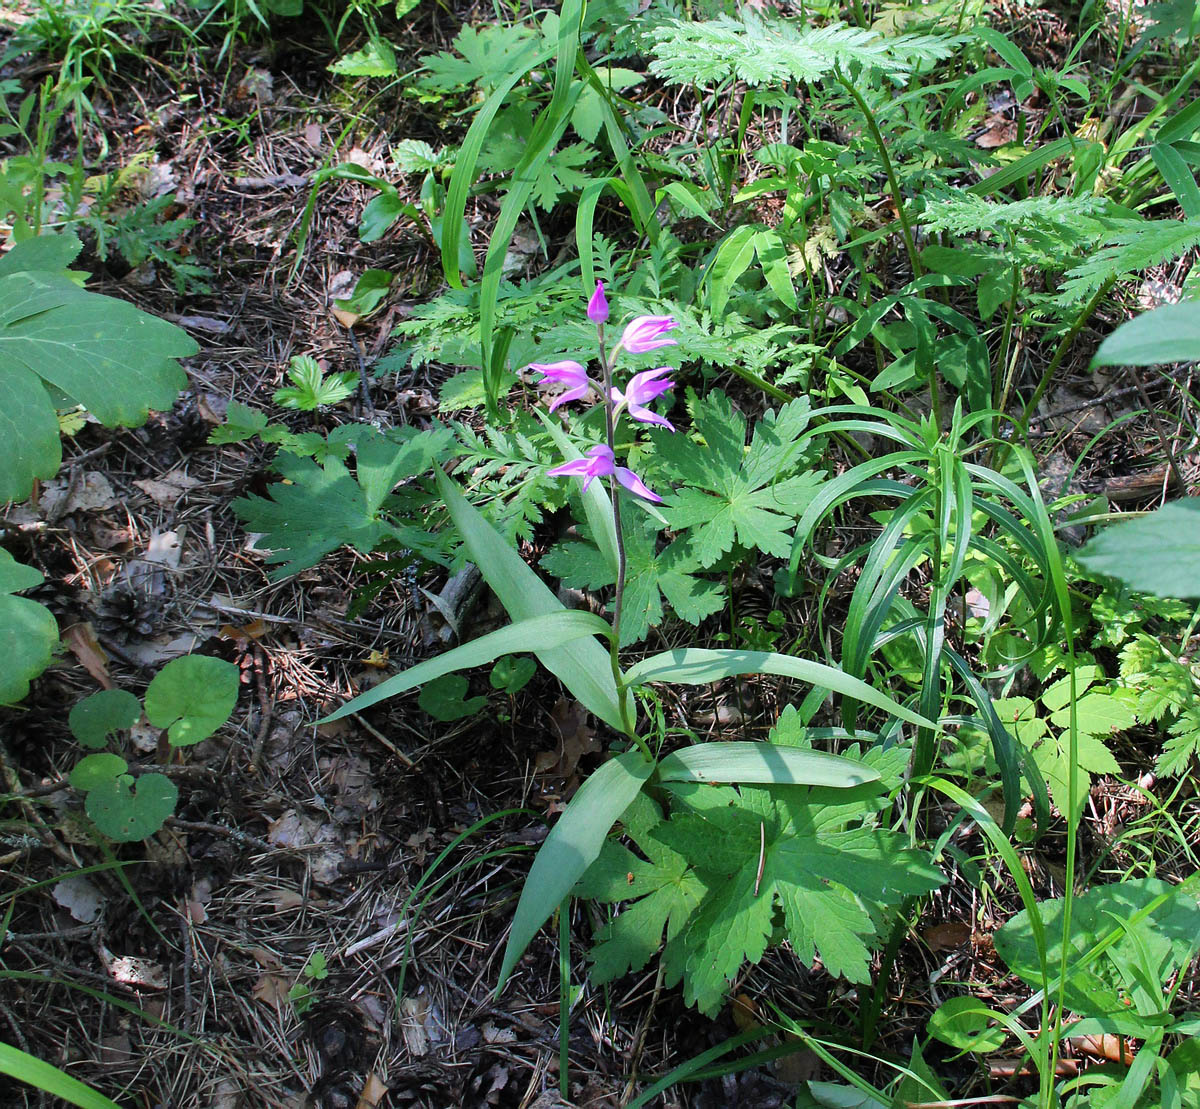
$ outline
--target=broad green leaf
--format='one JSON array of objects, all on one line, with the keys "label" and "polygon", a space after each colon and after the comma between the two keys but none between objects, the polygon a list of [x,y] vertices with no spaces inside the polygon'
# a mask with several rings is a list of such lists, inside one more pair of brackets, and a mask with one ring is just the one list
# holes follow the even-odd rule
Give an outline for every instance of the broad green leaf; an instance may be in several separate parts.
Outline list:
[{"label": "broad green leaf", "polygon": [[776,231],[758,231],[754,237],[755,250],[767,284],[781,302],[792,312],[797,311],[797,295],[789,269],[787,253],[782,240]]},{"label": "broad green leaf", "polygon": [[[1125,1015],[1130,1012],[1130,1000],[1140,987],[1134,968],[1145,966],[1157,985],[1167,981],[1193,957],[1200,943],[1200,906],[1193,892],[1156,879],[1145,878],[1094,887],[1074,899],[1068,950],[1062,952],[1062,899],[1041,902],[1038,906],[1040,921],[1049,945],[1049,967],[1057,968],[1065,957],[1071,961],[1064,996],[1067,1007],[1083,1016]],[[1014,972],[1035,990],[1046,987],[1027,909],[1010,919],[994,936],[996,950]],[[1089,961],[1083,956],[1116,931],[1118,939]],[[1165,895],[1165,900],[1149,914],[1142,912]],[[1161,1007],[1161,994],[1153,999],[1152,1013]]]},{"label": "broad green leaf", "polygon": [[45,234],[17,243],[0,258],[0,276],[23,271],[65,271],[75,261],[82,249],[82,242],[73,232],[57,234]]},{"label": "broad green leaf", "polygon": [[16,703],[27,695],[30,681],[43,672],[51,660],[58,641],[58,627],[53,615],[42,605],[26,598],[12,595],[14,591],[34,587],[43,581],[42,575],[35,569],[18,562],[5,550],[0,547],[0,655],[6,662],[0,674],[0,704]]},{"label": "broad green leaf", "polygon": [[350,297],[334,301],[335,307],[340,311],[353,314],[359,317],[367,317],[379,308],[389,293],[395,276],[391,271],[377,268],[369,268],[360,276]]},{"label": "broad green leaf", "polygon": [[611,635],[611,626],[600,617],[588,612],[564,608],[517,622],[453,649],[391,677],[348,703],[321,721],[327,723],[353,713],[359,713],[373,705],[449,673],[484,665],[502,656],[517,653],[551,651],[587,637]]},{"label": "broad green leaf", "polygon": [[694,648],[672,650],[655,655],[636,664],[624,674],[624,683],[629,687],[659,681],[693,685],[701,685],[744,674],[761,673],[792,678],[838,693],[879,709],[911,724],[937,729],[938,725],[896,703],[864,682],[828,665],[773,652],[758,652],[739,650],[716,650]]},{"label": "broad green leaf", "polygon": [[387,41],[373,36],[363,48],[345,55],[328,66],[329,70],[340,75],[360,77],[393,77],[397,71],[397,62],[394,50]]},{"label": "broad green leaf", "polygon": [[62,460],[58,424],[48,385],[85,408],[105,426],[138,426],[146,420],[150,409],[168,410],[188,381],[177,360],[194,354],[199,348],[180,328],[146,314],[130,304],[80,289],[69,277],[46,271],[17,271],[0,276],[0,503],[27,498],[35,478],[52,478]]},{"label": "broad green leaf", "polygon": [[607,761],[586,780],[569,803],[539,850],[522,891],[506,946],[497,989],[501,989],[534,935],[562,902],[599,855],[611,828],[637,796],[653,771],[653,765],[636,750]]},{"label": "broad green leaf", "polygon": [[[462,495],[438,466],[434,471],[438,487],[467,550],[487,582],[515,623],[564,610],[564,606],[519,555]],[[625,730],[608,652],[593,638],[587,638],[546,650],[534,650],[542,664],[559,678],[571,693],[591,712],[619,731]]]},{"label": "broad green leaf", "polygon": [[221,659],[202,655],[191,655],[169,661],[149,684],[145,697],[145,712],[148,722],[154,727],[168,729],[168,739],[173,746],[189,746],[206,739],[228,720],[236,704],[240,674],[236,666]]},{"label": "broad green leaf", "polygon": [[159,830],[167,818],[173,814],[178,797],[177,787],[164,774],[148,773],[134,780],[131,775],[123,774],[100,782],[89,790],[85,803],[85,811],[102,833],[117,842],[133,842],[143,839]]},{"label": "broad green leaf", "polygon": [[708,286],[710,307],[713,317],[718,320],[722,318],[726,304],[734,286],[748,268],[755,255],[755,228],[751,225],[741,225],[729,233],[721,243],[705,273]]},{"label": "broad green leaf", "polygon": [[78,741],[85,747],[95,749],[102,748],[112,734],[131,728],[141,716],[141,704],[134,695],[125,690],[107,689],[91,694],[72,707],[68,720],[69,728]]},{"label": "broad green leaf", "polygon": [[0,1042],[0,1073],[32,1086],[81,1109],[121,1109],[116,1103],[56,1067],[9,1044]]},{"label": "broad green leaf", "polygon": [[717,782],[850,787],[878,780],[880,776],[877,770],[863,763],[823,752],[763,742],[713,742],[688,747],[666,756],[659,762],[655,777],[665,781]]},{"label": "broad green leaf", "polygon": [[929,1018],[928,1031],[931,1036],[960,1051],[987,1053],[998,1050],[1004,1045],[1007,1035],[1003,1025],[998,1023],[999,1014],[995,1013],[976,998],[968,996],[951,997],[941,1004]]},{"label": "broad green leaf", "polygon": [[1200,302],[1185,301],[1177,304],[1164,306],[1138,316],[1121,325],[1102,342],[1091,364],[1093,368],[1108,365],[1151,365],[1200,360]]},{"label": "broad green leaf", "polygon": [[86,791],[93,789],[105,782],[113,780],[126,772],[128,768],[127,762],[118,755],[106,752],[86,756],[78,762],[69,775],[69,782],[75,788]]},{"label": "broad green leaf", "polygon": [[421,709],[440,721],[450,722],[472,716],[486,707],[487,699],[484,695],[466,699],[469,686],[467,679],[458,674],[448,673],[433,679],[422,687],[418,702]]},{"label": "broad green leaf", "polygon": [[1085,545],[1076,557],[1092,573],[1118,578],[1137,590],[1166,597],[1200,598],[1200,498],[1185,498],[1166,505],[1139,519],[1107,527]]}]

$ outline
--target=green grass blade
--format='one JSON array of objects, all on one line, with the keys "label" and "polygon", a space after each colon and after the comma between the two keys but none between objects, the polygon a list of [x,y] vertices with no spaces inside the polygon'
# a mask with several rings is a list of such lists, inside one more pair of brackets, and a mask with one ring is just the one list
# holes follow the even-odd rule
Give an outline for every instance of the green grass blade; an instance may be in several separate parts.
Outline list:
[{"label": "green grass blade", "polygon": [[[514,622],[563,611],[565,607],[520,556],[462,495],[452,482],[438,466],[433,472],[441,494],[473,561]],[[556,676],[588,710],[617,730],[624,732],[619,701],[608,652],[594,638],[584,638],[552,649],[535,651],[540,662]]]},{"label": "green grass blade", "polygon": [[653,764],[635,750],[607,761],[584,782],[552,829],[538,852],[522,891],[506,946],[496,991],[500,991],[531,940],[598,856],[609,831],[640,791],[654,769]]},{"label": "green grass blade", "polygon": [[838,788],[847,788],[878,780],[879,772],[860,762],[823,752],[762,742],[738,742],[700,743],[675,752],[660,760],[656,777],[664,781],[735,782],[759,784],[823,786]]},{"label": "green grass blade", "polygon": [[460,646],[393,676],[367,692],[355,698],[319,722],[328,723],[420,686],[445,674],[484,665],[504,655],[525,652],[551,651],[570,643],[593,635],[612,636],[612,627],[600,617],[585,611],[564,609],[515,623]]},{"label": "green grass blade", "polygon": [[442,268],[447,281],[454,289],[463,287],[458,265],[461,233],[469,190],[475,182],[475,168],[482,148],[491,130],[492,122],[514,86],[531,70],[547,62],[554,55],[552,50],[535,51],[529,50],[518,55],[512,70],[496,88],[479,109],[458,151],[446,199],[441,246]]},{"label": "green grass blade", "polygon": [[58,1068],[9,1044],[0,1042],[0,1072],[44,1091],[82,1109],[120,1109],[117,1104],[78,1080],[66,1074]]},{"label": "green grass blade", "polygon": [[624,684],[630,687],[652,682],[672,682],[682,684],[701,685],[744,674],[761,673],[796,679],[855,699],[917,726],[937,728],[935,723],[902,706],[862,681],[832,666],[777,653],[742,650],[713,650],[696,648],[666,651],[641,661],[626,671]]}]

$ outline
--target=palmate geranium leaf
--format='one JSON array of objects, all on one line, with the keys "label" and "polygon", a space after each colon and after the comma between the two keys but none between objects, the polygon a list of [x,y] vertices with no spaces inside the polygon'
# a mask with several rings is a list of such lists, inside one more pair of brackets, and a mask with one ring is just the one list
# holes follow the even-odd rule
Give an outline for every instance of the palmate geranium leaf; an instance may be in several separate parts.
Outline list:
[{"label": "palmate geranium leaf", "polygon": [[[62,272],[29,269],[21,258],[0,267],[0,503],[28,497],[35,478],[52,478],[62,461],[56,410],[66,397],[71,404],[80,404],[106,426],[139,426],[153,409],[168,410],[188,381],[177,360],[195,354],[198,346],[182,330],[127,303],[84,290]],[[62,262],[70,251],[41,250],[28,260]]]},{"label": "palmate geranium leaf", "polygon": [[[627,565],[626,589],[622,617],[621,642],[624,647],[642,640],[651,628],[659,626],[664,618],[664,598],[673,614],[694,625],[721,610],[724,604],[723,584],[695,576],[701,565],[684,541],[677,540],[658,553],[656,542],[658,530],[652,519],[636,516],[624,524]],[[579,528],[586,541],[566,542],[552,549],[542,560],[543,567],[567,587],[594,590],[614,585],[616,576],[606,558],[590,540],[587,529]]]},{"label": "palmate geranium leaf", "polygon": [[679,491],[667,496],[663,511],[672,529],[688,532],[688,548],[702,567],[712,566],[736,544],[785,558],[791,547],[789,532],[813,497],[824,474],[820,471],[795,472],[805,460],[798,439],[808,423],[809,401],[796,400],[758,421],[747,449],[745,418],[719,390],[703,398],[689,401],[696,437],[654,433],[657,468],[666,481],[680,485]]}]

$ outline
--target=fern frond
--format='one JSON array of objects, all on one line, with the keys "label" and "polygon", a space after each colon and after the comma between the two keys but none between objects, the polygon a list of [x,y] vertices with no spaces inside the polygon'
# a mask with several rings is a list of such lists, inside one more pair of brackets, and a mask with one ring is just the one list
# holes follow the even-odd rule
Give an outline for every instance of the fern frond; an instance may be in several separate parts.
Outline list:
[{"label": "fern frond", "polygon": [[1200,218],[1182,221],[1162,220],[1139,223],[1108,237],[1108,245],[1095,252],[1069,271],[1057,299],[1058,303],[1064,305],[1079,303],[1111,280],[1136,273],[1175,258],[1200,245]]},{"label": "fern frond", "polygon": [[1061,237],[1064,241],[1082,245],[1108,230],[1109,224],[1101,219],[1111,211],[1111,203],[1099,197],[1063,197],[1037,196],[1022,200],[996,203],[961,190],[933,197],[927,204],[921,220],[929,234],[947,232],[954,235],[973,236],[988,234],[1022,234],[1030,230]]},{"label": "fern frond", "polygon": [[778,84],[791,80],[813,82],[829,75],[838,67],[859,66],[889,76],[904,76],[923,63],[950,56],[957,40],[943,36],[909,35],[888,39],[872,31],[840,24],[815,29],[780,19],[765,19],[748,13],[742,21],[723,15],[711,21],[692,23],[676,20],[655,31],[651,70],[671,83],[708,86],[735,77],[751,85]]}]

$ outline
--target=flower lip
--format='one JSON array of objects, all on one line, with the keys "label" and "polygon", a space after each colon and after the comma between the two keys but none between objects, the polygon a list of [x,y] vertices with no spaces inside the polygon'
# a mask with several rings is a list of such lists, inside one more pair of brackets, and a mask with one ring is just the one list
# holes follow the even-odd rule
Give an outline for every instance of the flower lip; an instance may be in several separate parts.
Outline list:
[{"label": "flower lip", "polygon": [[665,336],[665,332],[674,329],[677,325],[672,316],[662,316],[644,315],[636,317],[626,325],[619,346],[630,353],[637,354],[676,344],[676,339]]},{"label": "flower lip", "polygon": [[588,319],[593,323],[599,325],[606,323],[609,317],[609,307],[605,296],[603,282],[598,281],[594,291],[588,303],[587,310]]},{"label": "flower lip", "polygon": [[548,383],[566,385],[568,389],[554,398],[548,405],[548,409],[551,413],[559,406],[565,403],[583,398],[591,391],[597,388],[589,378],[584,366],[574,360],[562,360],[550,363],[531,363],[527,368],[542,374],[539,384]]},{"label": "flower lip", "polygon": [[671,367],[659,367],[659,368],[638,373],[631,378],[624,392],[614,387],[610,395],[615,405],[614,416],[627,407],[632,418],[638,421],[663,426],[674,432],[674,426],[666,419],[646,407],[649,402],[675,387],[675,381],[668,379],[662,379],[663,375],[673,372]]},{"label": "flower lip", "polygon": [[613,452],[606,444],[596,444],[588,449],[583,458],[573,460],[555,467],[547,471],[548,476],[579,476],[583,478],[583,488],[585,492],[596,477],[615,476],[620,484],[637,495],[653,502],[661,503],[662,498],[648,488],[634,472],[626,467],[616,466]]}]

